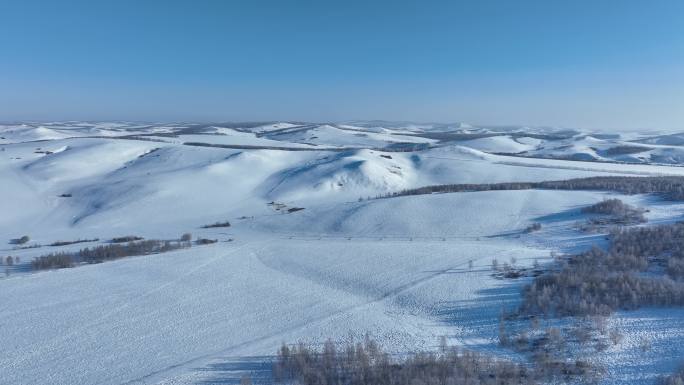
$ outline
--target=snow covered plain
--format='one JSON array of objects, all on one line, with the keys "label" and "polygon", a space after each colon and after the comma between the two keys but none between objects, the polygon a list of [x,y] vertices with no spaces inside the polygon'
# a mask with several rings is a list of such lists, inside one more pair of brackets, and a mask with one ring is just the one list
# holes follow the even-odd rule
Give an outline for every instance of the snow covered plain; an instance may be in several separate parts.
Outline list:
[{"label": "snow covered plain", "polygon": [[[570,251],[587,247],[603,237],[576,232],[572,225],[582,217],[579,208],[615,194],[586,191],[498,191],[372,199],[375,195],[433,184],[555,180],[594,175],[684,175],[674,156],[667,162],[656,162],[660,153],[681,151],[675,135],[592,136],[587,133],[534,129],[351,122],[344,124],[272,123],[207,125],[67,122],[0,126],[0,255],[21,258],[0,281],[0,384],[179,384],[236,382],[245,370],[257,376],[281,342],[359,339],[368,332],[390,351],[398,353],[435,348],[443,335],[453,343],[515,359],[523,359],[496,345],[499,309],[515,305],[525,279],[504,281],[491,277],[491,261],[516,259],[521,266],[547,260],[551,251]],[[630,330],[624,342],[594,359],[609,366],[608,383],[652,383],[657,374],[671,372],[684,355],[681,342],[684,320],[677,309],[647,309],[616,315],[611,321]],[[166,253],[52,271],[30,272],[30,259],[53,251],[74,250],[133,233],[151,239],[175,239],[184,232],[220,242]],[[652,210],[647,214],[652,223],[681,219],[684,206],[644,196],[627,196],[620,199]],[[616,153],[631,152],[636,144],[650,148],[648,157],[632,156],[619,164]],[[642,354],[636,341],[647,333],[655,334],[649,354]],[[16,249],[11,240],[26,234],[36,248]],[[101,241],[50,248],[52,242],[95,238]],[[532,222],[542,222],[543,230],[529,235],[521,231]],[[229,220],[232,227],[203,229],[202,225]]]}]

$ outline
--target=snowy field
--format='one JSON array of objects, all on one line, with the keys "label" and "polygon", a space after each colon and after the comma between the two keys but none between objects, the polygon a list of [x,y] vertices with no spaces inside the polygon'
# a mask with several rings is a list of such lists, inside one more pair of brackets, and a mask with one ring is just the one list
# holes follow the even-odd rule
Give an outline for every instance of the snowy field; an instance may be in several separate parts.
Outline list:
[{"label": "snowy field", "polygon": [[[280,343],[301,341],[317,344],[329,338],[342,342],[369,334],[394,354],[435,349],[443,335],[453,344],[518,360],[524,359],[496,344],[499,310],[516,305],[527,279],[503,280],[492,277],[491,262],[515,260],[519,267],[548,262],[551,252],[576,252],[604,239],[603,235],[578,232],[574,225],[584,217],[579,208],[616,196],[633,205],[648,208],[649,224],[682,220],[684,205],[648,196],[628,196],[592,191],[496,191],[370,199],[389,192],[435,184],[556,180],[599,175],[651,176],[684,174],[679,158],[684,140],[674,134],[633,134],[611,137],[578,132],[448,127],[355,122],[340,124],[267,123],[248,126],[71,122],[0,125],[0,256],[19,257],[19,263],[2,267],[0,282],[0,384],[197,384],[236,383],[246,371],[258,380]],[[672,372],[684,356],[684,312],[679,309],[645,309],[615,314],[609,321],[627,331],[624,342],[593,358],[610,369],[605,384],[652,384],[657,375]],[[40,255],[102,244],[117,236],[136,235],[151,239],[176,239],[185,232],[219,242],[175,251],[53,271],[32,272],[29,261]],[[90,243],[48,247],[53,242],[98,238]],[[540,232],[524,233],[524,229],[536,221],[544,226]],[[230,228],[201,228],[218,221],[230,221]],[[11,242],[25,234],[31,239],[20,248]],[[638,344],[647,335],[651,348],[644,354]],[[188,141],[224,147],[189,146]]]}]

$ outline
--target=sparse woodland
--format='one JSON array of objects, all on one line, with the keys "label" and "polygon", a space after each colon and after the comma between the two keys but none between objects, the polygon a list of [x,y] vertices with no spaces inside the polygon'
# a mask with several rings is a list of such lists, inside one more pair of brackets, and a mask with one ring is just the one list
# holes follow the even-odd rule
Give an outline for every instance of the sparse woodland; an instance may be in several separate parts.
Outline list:
[{"label": "sparse woodland", "polygon": [[279,350],[273,370],[275,380],[279,383],[294,383],[302,385],[410,385],[433,384],[494,385],[518,384],[522,385],[539,383],[539,374],[522,365],[503,360],[496,360],[486,355],[444,346],[439,353],[416,353],[402,359],[395,358],[386,353],[372,340],[366,339],[364,343],[350,344],[340,349],[332,342],[326,342],[320,351],[301,344],[291,347],[284,345]]},{"label": "sparse woodland", "polygon": [[524,299],[521,309],[522,313],[566,316],[607,315],[618,309],[635,309],[642,306],[684,306],[684,222],[650,227],[622,228],[615,229],[610,235],[611,243],[608,251],[595,247],[586,252],[563,259],[559,262],[558,270],[549,272],[538,277],[524,290]]}]

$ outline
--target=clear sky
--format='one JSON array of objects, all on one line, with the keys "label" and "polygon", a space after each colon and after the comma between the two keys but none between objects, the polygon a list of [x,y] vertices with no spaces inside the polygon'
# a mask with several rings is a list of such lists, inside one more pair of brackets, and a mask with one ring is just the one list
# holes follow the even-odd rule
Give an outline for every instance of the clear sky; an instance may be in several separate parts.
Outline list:
[{"label": "clear sky", "polygon": [[684,129],[684,0],[442,0],[405,1],[247,0],[0,0],[0,120],[195,120],[294,120],[327,121],[370,119],[544,125],[606,129]]}]

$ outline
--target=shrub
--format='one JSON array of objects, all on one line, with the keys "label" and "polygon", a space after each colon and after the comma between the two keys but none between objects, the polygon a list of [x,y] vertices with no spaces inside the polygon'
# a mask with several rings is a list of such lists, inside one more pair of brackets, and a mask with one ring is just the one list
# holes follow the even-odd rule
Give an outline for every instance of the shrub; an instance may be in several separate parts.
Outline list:
[{"label": "shrub", "polygon": [[192,234],[188,233],[184,233],[180,238],[180,241],[185,242],[190,242],[192,239]]},{"label": "shrub", "polygon": [[9,242],[12,244],[22,245],[27,243],[30,241],[30,237],[26,235],[23,236],[19,238],[13,239]]},{"label": "shrub", "polygon": [[197,239],[196,242],[199,245],[203,245],[212,244],[218,242],[218,240],[214,239],[213,239],[199,238],[201,239]]},{"label": "shrub", "polygon": [[226,227],[230,227],[231,225],[229,221],[226,221],[222,222],[214,222],[216,223],[201,226],[201,228],[215,228]]},{"label": "shrub", "polygon": [[527,227],[525,230],[526,233],[529,233],[541,230],[542,226],[541,223],[535,222]]}]

